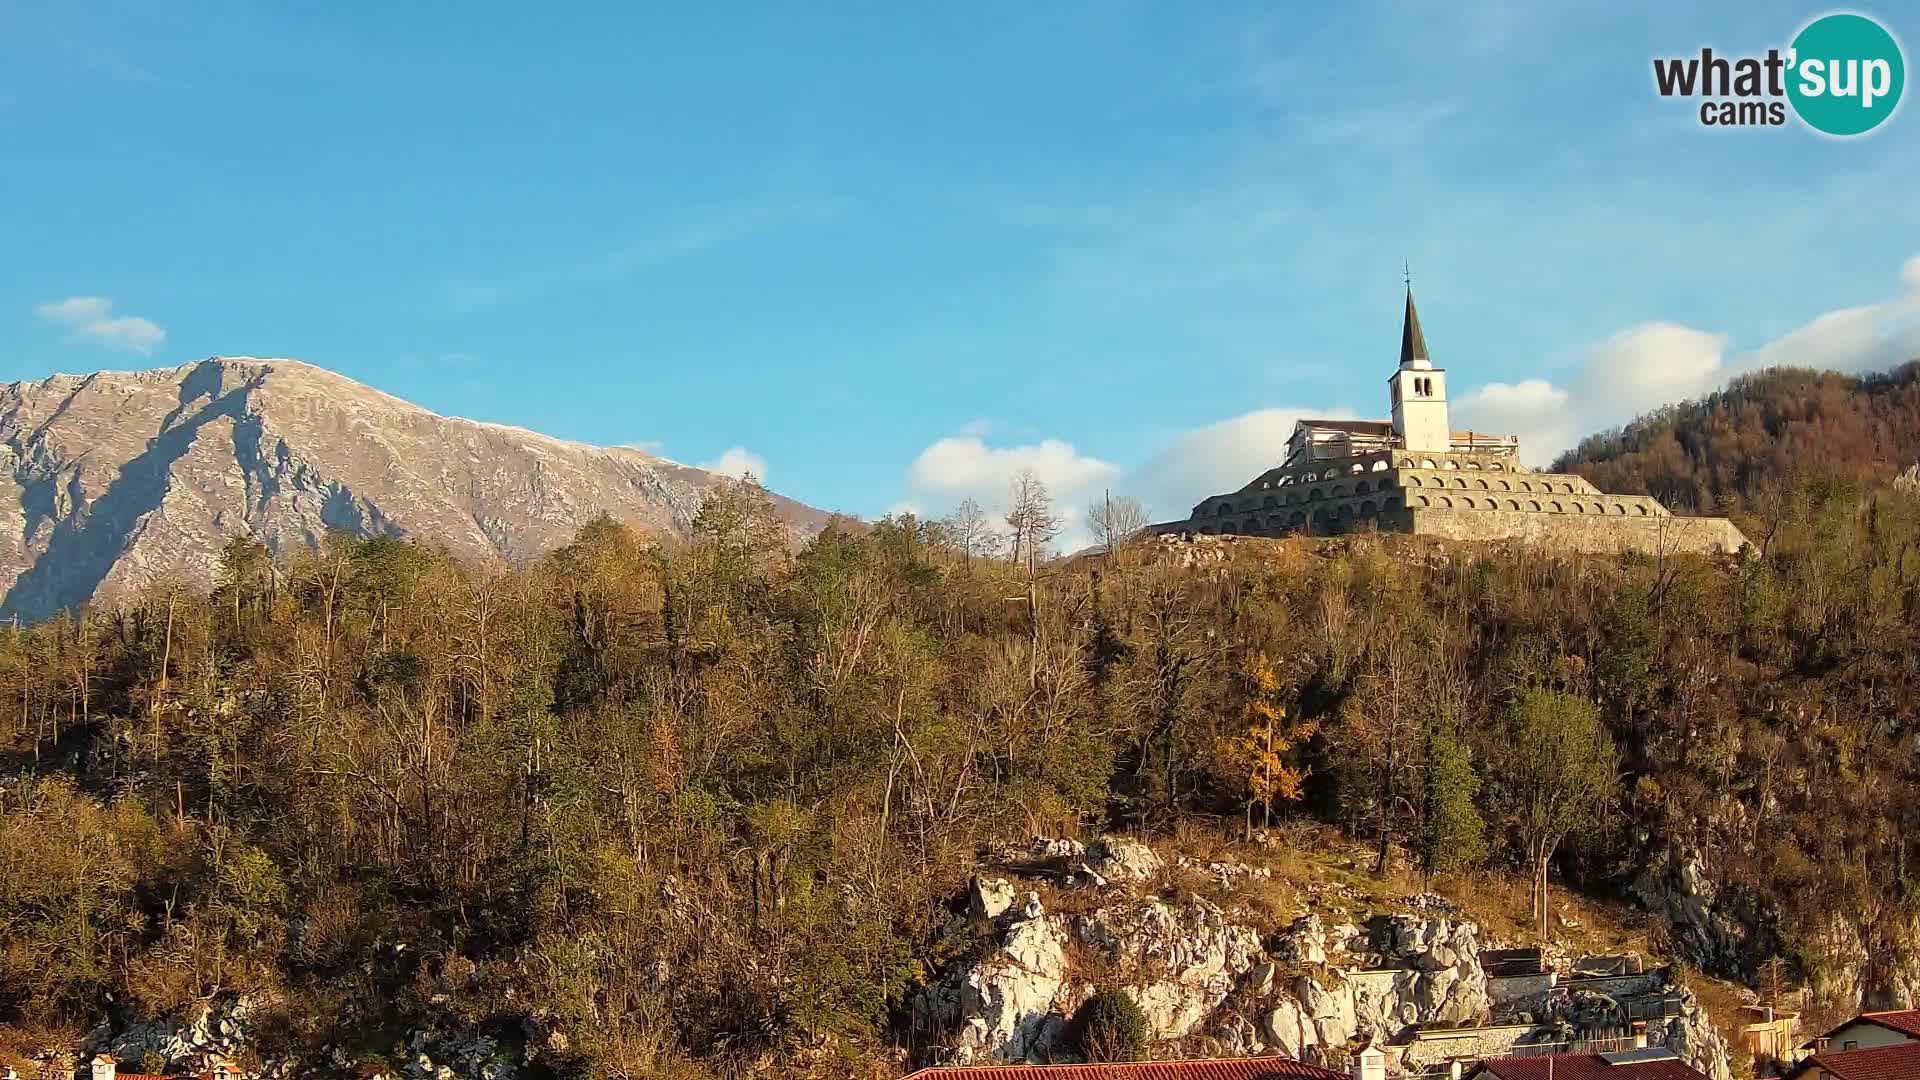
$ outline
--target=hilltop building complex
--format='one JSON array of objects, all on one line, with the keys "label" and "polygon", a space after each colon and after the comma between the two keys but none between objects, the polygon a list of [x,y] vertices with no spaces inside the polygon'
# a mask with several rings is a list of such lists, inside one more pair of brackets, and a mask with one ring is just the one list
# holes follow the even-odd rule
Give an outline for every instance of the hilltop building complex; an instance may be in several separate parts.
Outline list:
[{"label": "hilltop building complex", "polygon": [[1156,526],[1156,531],[1258,536],[1341,533],[1370,525],[1380,530],[1464,540],[1526,540],[1574,550],[1599,552],[1706,553],[1739,551],[1746,538],[1724,518],[1676,517],[1653,497],[1605,494],[1579,475],[1534,472],[1520,462],[1518,436],[1452,430],[1445,371],[1432,363],[1410,289],[1407,293],[1399,362],[1389,380],[1391,419],[1364,421],[1302,419],[1295,424],[1283,463],[1260,474],[1238,491],[1211,496],[1196,505],[1188,519]]}]

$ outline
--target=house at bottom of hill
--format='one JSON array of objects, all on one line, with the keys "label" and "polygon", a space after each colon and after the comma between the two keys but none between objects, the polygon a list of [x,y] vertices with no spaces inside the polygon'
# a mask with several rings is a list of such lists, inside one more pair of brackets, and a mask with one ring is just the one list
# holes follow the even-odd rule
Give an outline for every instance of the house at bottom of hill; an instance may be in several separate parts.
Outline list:
[{"label": "house at bottom of hill", "polygon": [[1849,1051],[1831,1050],[1820,1052],[1802,1061],[1787,1074],[1788,1080],[1920,1080],[1920,1040]]},{"label": "house at bottom of hill", "polygon": [[1864,1013],[1817,1038],[1808,1047],[1811,1053],[1786,1074],[1792,1080],[1920,1080],[1920,1009]]},{"label": "house at bottom of hill", "polygon": [[1703,1080],[1704,1075],[1662,1046],[1599,1054],[1552,1054],[1486,1059],[1465,1072],[1466,1080]]},{"label": "house at bottom of hill", "polygon": [[133,1073],[119,1071],[116,1058],[108,1053],[95,1054],[89,1063],[88,1080],[187,1080],[188,1075],[194,1080],[240,1080],[241,1072],[225,1062],[218,1062],[197,1073],[184,1075]]},{"label": "house at bottom of hill", "polygon": [[1896,1010],[1864,1013],[1814,1039],[1807,1048],[1815,1052],[1860,1050],[1911,1042],[1920,1041],[1920,1010]]}]

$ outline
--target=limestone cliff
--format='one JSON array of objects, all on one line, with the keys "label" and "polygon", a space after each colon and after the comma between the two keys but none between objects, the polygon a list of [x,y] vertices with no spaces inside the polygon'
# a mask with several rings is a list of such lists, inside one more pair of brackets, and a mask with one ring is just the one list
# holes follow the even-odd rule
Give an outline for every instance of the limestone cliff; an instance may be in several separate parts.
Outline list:
[{"label": "limestone cliff", "polygon": [[[952,939],[986,932],[984,946],[950,964],[914,1001],[913,1043],[920,1058],[945,1064],[1074,1060],[1072,1017],[1099,987],[1118,989],[1139,1007],[1155,1041],[1183,1056],[1279,1054],[1343,1069],[1358,1039],[1384,1049],[1390,1076],[1420,1075],[1456,1060],[1618,1043],[1650,1002],[1662,1004],[1643,1034],[1717,1080],[1731,1080],[1730,1050],[1697,1001],[1662,969],[1609,978],[1492,978],[1483,966],[1481,929],[1436,898],[1410,898],[1407,909],[1329,920],[1310,912],[1266,936],[1253,928],[1232,893],[1260,872],[1249,867],[1169,861],[1137,841],[1106,839],[1084,847],[1074,841],[1044,840],[995,860],[1015,875],[1050,888],[1061,910],[1050,910],[1039,891],[1005,878],[976,877],[947,930]],[[1215,900],[1189,891],[1203,876],[1219,884]]]},{"label": "limestone cliff", "polygon": [[[215,358],[170,369],[66,375],[0,387],[0,461],[12,483],[0,483],[0,509],[13,523],[0,530],[0,616],[32,619],[173,575],[203,587],[211,580],[221,544],[236,534],[251,534],[279,553],[315,543],[332,527],[367,535],[415,536],[445,545],[459,557],[488,563],[533,558],[570,538],[579,526],[603,512],[649,530],[684,530],[702,498],[722,478],[639,450],[590,446],[509,427],[440,416],[324,369],[287,359]],[[780,513],[803,533],[816,532],[826,516],[790,500],[775,499]]]}]

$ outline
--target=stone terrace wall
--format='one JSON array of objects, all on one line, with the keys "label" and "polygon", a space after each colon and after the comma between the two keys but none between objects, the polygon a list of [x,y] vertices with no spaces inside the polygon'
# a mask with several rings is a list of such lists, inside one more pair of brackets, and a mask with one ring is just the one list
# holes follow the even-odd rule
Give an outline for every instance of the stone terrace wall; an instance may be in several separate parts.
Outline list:
[{"label": "stone terrace wall", "polygon": [[1416,507],[1405,511],[1413,534],[1468,541],[1519,540],[1586,552],[1658,554],[1736,552],[1745,541],[1743,534],[1724,518],[1626,517],[1518,512],[1500,510]]},{"label": "stone terrace wall", "polygon": [[1557,985],[1557,978],[1551,971],[1542,973],[1517,976],[1488,976],[1489,996],[1496,1010],[1516,1008],[1536,1008]]}]

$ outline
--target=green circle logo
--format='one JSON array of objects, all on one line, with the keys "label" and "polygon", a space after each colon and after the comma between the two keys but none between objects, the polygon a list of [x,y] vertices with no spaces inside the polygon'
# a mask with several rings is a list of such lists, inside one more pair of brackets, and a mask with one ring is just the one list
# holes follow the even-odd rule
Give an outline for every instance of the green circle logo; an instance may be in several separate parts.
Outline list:
[{"label": "green circle logo", "polygon": [[1788,96],[1795,111],[1810,127],[1829,135],[1845,137],[1863,134],[1883,123],[1896,109],[1904,87],[1904,60],[1900,47],[1889,31],[1872,19],[1856,14],[1828,14],[1808,24],[1793,40],[1788,62],[1790,68]]}]

